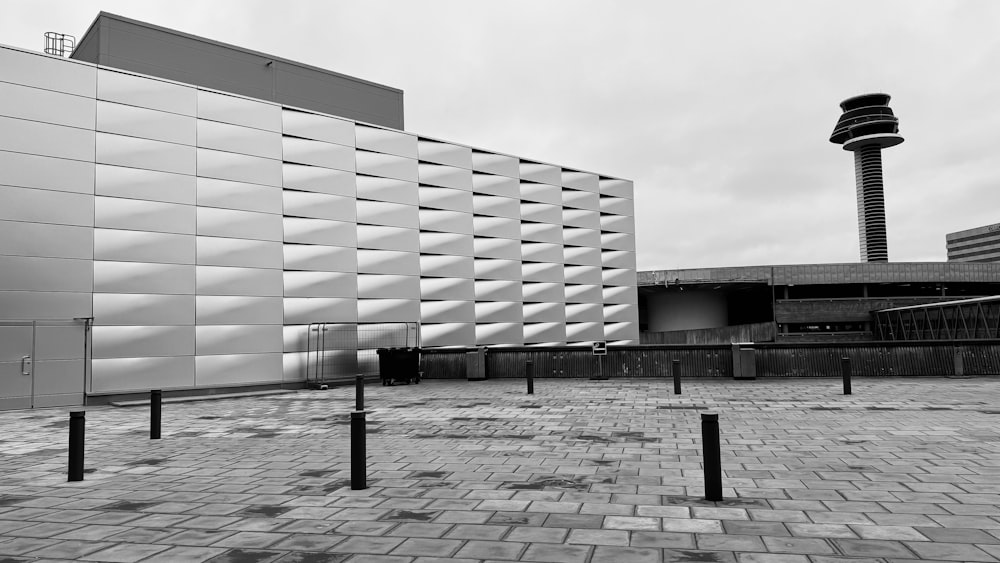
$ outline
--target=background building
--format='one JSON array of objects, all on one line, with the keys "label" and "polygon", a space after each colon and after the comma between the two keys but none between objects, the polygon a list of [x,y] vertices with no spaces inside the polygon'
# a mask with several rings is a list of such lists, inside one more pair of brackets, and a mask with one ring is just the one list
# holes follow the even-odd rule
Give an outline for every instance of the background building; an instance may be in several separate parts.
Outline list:
[{"label": "background building", "polygon": [[947,234],[946,241],[947,257],[948,261],[965,262],[1000,262],[1000,224],[995,224]]},{"label": "background building", "polygon": [[[0,52],[0,338],[0,407],[80,404],[88,397],[146,391],[151,388],[198,390],[302,384],[308,323],[419,322],[422,346],[546,345],[604,340],[629,344],[638,340],[632,183],[626,180],[479,149],[324,114],[284,101],[272,102],[96,64],[3,47]],[[129,61],[175,49],[192,65],[201,64],[199,39],[155,27],[156,38],[166,33],[173,45],[147,44],[142,36],[129,39]],[[81,39],[79,51],[97,50],[110,66],[116,63],[117,18],[103,14],[90,30],[101,37]],[[347,78],[313,73],[319,99]],[[261,73],[287,62],[262,56],[257,62]],[[152,26],[134,25],[132,35]]]}]

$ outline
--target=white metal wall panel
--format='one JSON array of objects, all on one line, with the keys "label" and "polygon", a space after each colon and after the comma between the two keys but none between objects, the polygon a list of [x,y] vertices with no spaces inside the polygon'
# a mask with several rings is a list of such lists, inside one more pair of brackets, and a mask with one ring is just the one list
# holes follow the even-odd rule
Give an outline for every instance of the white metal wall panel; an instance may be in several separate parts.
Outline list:
[{"label": "white metal wall panel", "polygon": [[358,311],[358,322],[419,322],[420,306],[420,300],[390,299],[358,299],[357,303]]},{"label": "white metal wall panel", "polygon": [[566,207],[596,211],[600,211],[600,196],[595,193],[571,189],[563,189],[561,194],[562,196],[562,204]]},{"label": "white metal wall panel", "polygon": [[471,279],[475,278],[474,259],[470,256],[432,255],[421,255],[419,258],[419,274],[425,276],[460,278],[466,278]]},{"label": "white metal wall panel", "polygon": [[604,267],[613,268],[623,268],[630,269],[634,271],[636,267],[636,262],[635,253],[631,251],[625,251],[607,250],[601,252],[601,262]]},{"label": "white metal wall panel", "polygon": [[[519,280],[476,280],[474,284],[475,298],[478,301],[522,301],[522,282]],[[539,285],[537,284],[525,284],[528,285]]]},{"label": "white metal wall panel", "polygon": [[104,293],[145,293],[190,295],[195,293],[195,276],[194,265],[165,264],[142,262],[115,262],[98,260],[93,263],[93,291]]},{"label": "white metal wall panel", "polygon": [[355,126],[353,122],[335,118],[329,116],[284,108],[282,114],[283,133],[290,135],[349,146],[355,146]]},{"label": "white metal wall panel", "polygon": [[417,141],[416,136],[398,131],[356,124],[355,133],[357,148],[413,159],[418,158]]},{"label": "white metal wall panel", "polygon": [[355,153],[357,172],[363,174],[397,179],[412,182],[418,182],[418,161],[388,154],[359,150]]},{"label": "white metal wall panel", "polygon": [[358,248],[393,250],[412,252],[419,252],[419,238],[418,231],[412,229],[383,226],[359,225],[357,225]]},{"label": "white metal wall panel", "polygon": [[3,203],[0,207],[0,220],[86,226],[94,226],[94,197],[90,195],[4,186],[0,185],[0,199]]},{"label": "white metal wall panel", "polygon": [[537,282],[533,283],[524,283],[521,289],[521,300],[528,302],[563,302],[565,293],[564,287],[562,283],[548,282]]},{"label": "white metal wall panel", "polygon": [[358,273],[377,274],[396,274],[416,276],[420,274],[420,256],[414,252],[407,252],[383,250],[375,250],[359,249],[357,253],[357,269]]},{"label": "white metal wall panel", "polygon": [[473,187],[471,170],[435,164],[425,163],[420,163],[418,168],[419,182],[423,184],[446,187],[462,190],[471,191]]},{"label": "white metal wall panel", "polygon": [[[197,137],[196,119],[189,116],[109,102],[99,101],[96,107],[96,129],[100,132],[143,138],[186,145],[195,145]],[[86,127],[94,127],[92,120]]]},{"label": "white metal wall panel", "polygon": [[198,113],[199,118],[277,132],[282,132],[282,110],[280,106],[260,101],[199,89],[197,93]]},{"label": "white metal wall panel", "polygon": [[94,66],[62,58],[0,46],[0,66],[4,71],[4,80],[13,83],[89,97],[94,97],[96,85],[96,70]]},{"label": "white metal wall panel", "polygon": [[272,268],[281,269],[283,264],[282,244],[278,242],[257,240],[199,236],[196,241],[197,253],[197,263],[202,265],[248,267],[253,268]]},{"label": "white metal wall panel", "polygon": [[515,157],[500,154],[496,154],[477,150],[473,150],[472,154],[473,170],[480,172],[505,176],[515,179],[519,177],[519,160]]},{"label": "white metal wall panel", "polygon": [[94,359],[151,357],[166,356],[190,356],[195,354],[195,326],[93,326],[92,331],[92,355]]},{"label": "white metal wall panel", "polygon": [[158,357],[93,359],[92,364],[92,393],[126,392],[128,391],[147,392],[151,389],[187,388],[195,386],[194,369],[194,356],[175,356],[173,357]]},{"label": "white metal wall panel", "polygon": [[14,118],[30,120],[71,127],[90,129],[94,127],[95,99],[4,82],[0,82],[0,115]]},{"label": "white metal wall panel", "polygon": [[208,178],[197,178],[197,191],[196,202],[200,206],[277,214],[282,214],[282,190],[270,186],[266,186]]},{"label": "white metal wall panel", "polygon": [[602,266],[602,252],[597,248],[565,246],[563,250],[564,263],[568,264],[594,266]]},{"label": "white metal wall panel", "polygon": [[283,327],[279,325],[217,325],[213,326],[196,326],[196,351],[199,356],[209,355],[232,354],[277,353],[283,351]]},{"label": "white metal wall panel", "polygon": [[350,197],[336,196],[322,193],[285,190],[280,195],[283,199],[284,215],[289,216],[323,219],[352,222],[356,221],[356,214],[355,199]]},{"label": "white metal wall panel", "polygon": [[535,343],[566,342],[565,324],[561,322],[529,323],[526,322],[523,326],[524,341],[526,344]]},{"label": "white metal wall panel", "polygon": [[284,324],[306,324],[316,322],[339,322],[352,323],[358,320],[357,300],[353,298],[299,298],[285,297],[284,302]]},{"label": "white metal wall panel", "polygon": [[562,212],[562,223],[566,226],[578,227],[591,229],[600,230],[601,226],[601,217],[599,211],[584,209],[578,209],[566,207]]},{"label": "white metal wall panel", "polygon": [[475,237],[473,242],[475,251],[475,256],[481,258],[496,258],[514,260],[521,260],[521,253],[522,243],[518,240],[499,238],[493,238]]},{"label": "white metal wall panel", "polygon": [[199,356],[195,357],[196,373],[196,385],[201,386],[209,386],[260,383],[280,381],[283,377],[282,354],[278,353],[264,354],[243,354]]},{"label": "white metal wall panel", "polygon": [[[287,188],[324,193],[349,197],[355,197],[356,190],[355,185],[355,174],[350,172],[311,166],[288,163],[282,163],[283,185]],[[361,186],[361,177],[357,177],[358,185]]]},{"label": "white metal wall panel", "polygon": [[524,262],[521,267],[523,281],[563,283],[563,271],[564,267],[562,264],[540,263]]},{"label": "white metal wall panel", "polygon": [[190,116],[197,116],[197,90],[193,87],[101,68],[97,70],[97,99]]},{"label": "white metal wall panel", "polygon": [[589,285],[567,284],[564,289],[565,299],[566,303],[592,303],[601,304],[603,300],[602,286],[598,285]]},{"label": "white metal wall panel", "polygon": [[601,178],[600,183],[600,193],[602,194],[621,198],[634,199],[634,195],[633,182],[625,180],[610,178]]},{"label": "white metal wall panel", "polygon": [[603,301],[604,305],[622,303],[637,304],[638,300],[636,287],[622,286],[617,287],[607,287],[603,288]]},{"label": "white metal wall panel", "polygon": [[354,147],[286,136],[281,139],[284,160],[297,163],[349,171],[355,171],[355,151]]},{"label": "white metal wall panel", "polygon": [[635,244],[634,235],[626,233],[603,233],[601,236],[601,248],[607,250],[616,250],[635,251]]},{"label": "white metal wall panel", "polygon": [[426,139],[418,139],[418,160],[468,169],[472,169],[472,148]]},{"label": "white metal wall panel", "polygon": [[566,245],[592,247],[590,248],[601,248],[601,244],[602,240],[600,231],[589,229],[565,227],[562,231],[563,240]]},{"label": "white metal wall panel", "polygon": [[498,259],[474,259],[475,275],[476,279],[517,280],[521,280],[521,265],[519,261]]},{"label": "white metal wall panel", "polygon": [[270,159],[281,160],[283,147],[282,137],[279,133],[202,119],[198,119],[197,124],[197,145],[201,147]]},{"label": "white metal wall panel", "polygon": [[520,184],[520,192],[522,200],[558,205],[562,205],[562,190],[559,186],[522,181]]},{"label": "white metal wall panel", "polygon": [[546,164],[528,161],[521,159],[519,165],[519,175],[520,179],[557,186],[561,185],[561,169],[555,166]]},{"label": "white metal wall panel", "polygon": [[357,274],[348,272],[294,271],[284,271],[283,275],[284,283],[284,296],[289,297],[357,297]]},{"label": "white metal wall panel", "polygon": [[90,194],[94,194],[94,183],[95,173],[93,163],[19,153],[0,151],[0,185]]},{"label": "white metal wall panel", "polygon": [[196,215],[194,206],[139,200],[105,197],[95,197],[94,201],[95,209],[94,214],[95,226],[99,227],[184,234],[195,234]]},{"label": "white metal wall panel", "polygon": [[256,239],[261,240],[281,241],[283,237],[283,219],[281,215],[226,209],[203,207],[197,207],[197,234],[203,236]]},{"label": "white metal wall panel", "polygon": [[521,215],[521,205],[518,199],[488,195],[475,195],[473,198],[473,210],[478,215],[484,215],[520,219]]},{"label": "white metal wall panel", "polygon": [[603,281],[603,285],[608,286],[637,286],[637,281],[635,270],[625,269],[605,269],[602,271]]},{"label": "white metal wall panel", "polygon": [[17,320],[30,319],[42,320],[61,319],[93,316],[92,299],[92,293],[46,292],[22,291],[0,291],[0,318]]},{"label": "white metal wall panel", "polygon": [[587,342],[600,341],[604,340],[604,327],[602,322],[581,322],[577,323],[566,323],[566,335],[567,341],[574,342]]},{"label": "white metal wall panel", "polygon": [[174,264],[194,264],[196,253],[196,237],[189,235],[183,235],[142,231],[107,229],[95,229],[92,231],[94,259],[99,260],[139,262],[152,262]]},{"label": "white metal wall panel", "polygon": [[567,322],[591,322],[602,323],[605,319],[601,303],[567,303],[565,306]]},{"label": "white metal wall panel", "polygon": [[285,244],[283,252],[284,266],[285,270],[298,270],[344,272],[357,272],[357,252],[355,248],[347,247],[289,244]]},{"label": "white metal wall panel", "polygon": [[202,148],[197,148],[197,175],[206,177],[273,186],[282,186],[283,178],[283,166],[281,161],[235,153]]},{"label": "white metal wall panel", "polygon": [[473,197],[471,192],[457,189],[421,185],[418,190],[419,196],[419,203],[421,207],[449,210],[469,213],[473,213]]},{"label": "white metal wall panel", "polygon": [[600,209],[602,213],[618,215],[623,215],[631,217],[634,215],[633,201],[630,199],[606,196],[602,195],[600,198]]},{"label": "white metal wall panel", "polygon": [[543,243],[523,242],[521,245],[521,256],[524,261],[537,262],[545,262],[562,264],[564,260],[563,251],[563,246],[557,244]]},{"label": "white metal wall panel", "polygon": [[502,322],[519,323],[523,321],[523,304],[519,301],[480,301],[475,303],[475,319],[477,323],[489,323]]},{"label": "white metal wall panel", "polygon": [[449,254],[451,255],[472,256],[477,254],[477,248],[474,244],[474,239],[466,234],[456,233],[420,232],[419,236],[421,253]]},{"label": "white metal wall panel", "polygon": [[563,168],[561,175],[561,185],[564,186],[596,193],[600,191],[599,177],[594,174],[567,169]]},{"label": "white metal wall panel", "polygon": [[415,299],[420,299],[420,292],[419,277],[415,276],[380,274],[357,274],[358,298]]},{"label": "white metal wall panel", "polygon": [[522,222],[520,226],[521,239],[527,241],[543,242],[557,244],[563,244],[563,230],[561,226],[557,224]]},{"label": "white metal wall panel", "polygon": [[602,285],[602,271],[600,266],[573,266],[565,266],[564,271],[565,281],[569,283],[591,285]]},{"label": "white metal wall panel", "polygon": [[639,330],[637,322],[619,322],[615,323],[606,323],[604,327],[605,339],[609,341],[615,341],[625,343],[634,343],[638,341],[639,337]]},{"label": "white metal wall panel", "polygon": [[473,192],[481,194],[520,199],[520,185],[516,177],[512,178],[509,177],[478,173],[473,173]]},{"label": "white metal wall panel", "polygon": [[421,323],[466,323],[474,321],[476,317],[475,303],[472,301],[464,301],[451,300],[447,301],[423,301],[420,305],[421,314],[420,319]]},{"label": "white metal wall panel", "polygon": [[11,291],[53,291],[84,292],[93,291],[93,263],[87,260],[16,256],[0,256],[0,289]]},{"label": "white metal wall panel", "polygon": [[473,233],[478,237],[496,237],[521,240],[521,223],[519,219],[515,219],[500,217],[477,216],[477,215],[473,217]]},{"label": "white metal wall panel", "polygon": [[637,320],[637,306],[634,304],[611,304],[603,306],[603,320],[606,322],[633,322]]},{"label": "white metal wall panel", "polygon": [[[191,175],[196,173],[196,149],[191,146],[107,133],[96,133],[96,159],[98,163]],[[93,153],[87,158],[93,158]]]},{"label": "white metal wall panel", "polygon": [[94,230],[88,227],[70,226],[8,221],[0,221],[0,255],[60,258],[92,259],[94,251]]},{"label": "white metal wall panel", "polygon": [[628,233],[634,233],[634,218],[631,216],[615,215],[601,215],[601,229],[604,231],[608,231]]},{"label": "white metal wall panel", "polygon": [[283,279],[282,270],[254,268],[209,266],[199,265],[196,270],[197,290],[197,295],[231,295],[254,296],[283,296]]},{"label": "white metal wall panel", "polygon": [[471,323],[444,323],[440,324],[427,324],[421,326],[421,344],[428,347],[437,346],[474,346],[476,341],[475,325]]},{"label": "white metal wall panel", "polygon": [[96,177],[94,188],[96,195],[117,197],[192,205],[196,203],[196,178],[192,176],[135,168],[97,164],[95,169]]},{"label": "white metal wall panel", "polygon": [[95,325],[129,325],[138,326],[191,325],[195,324],[195,297],[190,295],[124,294],[96,293],[93,297],[93,313]]},{"label": "white metal wall panel", "polygon": [[212,296],[198,295],[196,299],[196,324],[201,325],[260,324],[280,325],[283,321],[283,309],[282,298],[278,297],[220,296]]},{"label": "white metal wall panel", "polygon": [[0,151],[8,151],[94,162],[95,131],[87,130],[5,117],[0,116]]},{"label": "white metal wall panel", "polygon": [[523,343],[523,333],[520,321],[514,323],[494,323],[478,324],[475,326],[476,336],[476,345],[503,344],[508,345],[519,345]]},{"label": "white metal wall panel", "polygon": [[356,200],[357,222],[369,225],[376,225],[417,229],[419,225],[418,208],[414,206],[394,203],[362,200]]},{"label": "white metal wall panel", "polygon": [[466,300],[470,301],[476,298],[475,284],[474,280],[457,278],[434,278],[426,277],[420,279],[421,300]]},{"label": "white metal wall panel", "polygon": [[561,206],[548,204],[523,202],[520,206],[520,211],[521,219],[525,221],[531,221],[557,225],[561,225],[562,219],[562,210]]},{"label": "white metal wall panel", "polygon": [[378,201],[399,203],[417,206],[419,202],[418,197],[418,185],[414,182],[370,176],[361,175],[357,177],[357,198]]}]

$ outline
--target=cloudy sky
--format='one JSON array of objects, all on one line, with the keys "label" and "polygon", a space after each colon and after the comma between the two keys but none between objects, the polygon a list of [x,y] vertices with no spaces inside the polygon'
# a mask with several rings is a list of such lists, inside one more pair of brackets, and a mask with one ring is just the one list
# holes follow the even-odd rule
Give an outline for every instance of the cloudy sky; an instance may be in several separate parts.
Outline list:
[{"label": "cloudy sky", "polygon": [[843,98],[875,90],[890,93],[905,143],[884,153],[889,249],[891,261],[943,261],[945,233],[1000,222],[1000,1],[781,1],[691,0],[631,1],[307,1],[3,0],[0,43],[41,51],[45,30],[82,35],[100,9],[394,86],[404,90],[407,131],[634,180],[639,270],[743,265],[844,262],[860,260],[852,155],[827,141]]}]

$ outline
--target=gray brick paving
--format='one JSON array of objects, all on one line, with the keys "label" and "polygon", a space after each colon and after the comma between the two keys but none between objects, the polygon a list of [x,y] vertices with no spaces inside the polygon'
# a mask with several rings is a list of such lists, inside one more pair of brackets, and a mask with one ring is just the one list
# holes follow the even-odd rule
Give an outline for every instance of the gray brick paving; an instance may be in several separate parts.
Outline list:
[{"label": "gray brick paving", "polygon": [[[522,381],[426,381],[418,386],[368,387],[368,490],[350,491],[348,416],[353,407],[353,388],[164,405],[163,440],[149,441],[146,408],[87,407],[86,480],[66,483],[66,434],[69,409],[1,412],[0,420],[0,563],[85,561],[135,563],[306,563],[564,562],[573,563],[693,561],[755,563],[802,563],[940,561],[1000,561],[1000,411],[1000,382],[994,379],[856,379],[852,396],[840,395],[839,379],[690,380],[679,397],[666,380],[536,380],[536,395],[526,396]],[[725,500],[713,503],[703,500],[699,413],[720,413]]]}]

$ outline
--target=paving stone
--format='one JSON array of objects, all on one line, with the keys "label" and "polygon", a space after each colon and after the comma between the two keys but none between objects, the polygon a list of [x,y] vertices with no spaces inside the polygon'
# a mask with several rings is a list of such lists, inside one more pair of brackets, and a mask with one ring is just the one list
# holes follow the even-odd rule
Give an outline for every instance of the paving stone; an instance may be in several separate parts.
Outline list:
[{"label": "paving stone", "polygon": [[883,558],[913,558],[913,553],[900,542],[884,540],[869,540],[835,539],[830,541],[845,555],[853,556]]},{"label": "paving stone", "polygon": [[543,527],[530,527],[522,526],[511,528],[509,533],[504,537],[508,541],[516,541],[528,543],[547,543],[562,544],[569,532],[567,528]]},{"label": "paving stone", "polygon": [[732,551],[766,551],[764,543],[758,536],[742,535],[706,534],[697,534],[695,537],[698,549],[705,550]]},{"label": "paving stone", "polygon": [[996,559],[981,549],[971,544],[938,542],[905,542],[907,546],[921,558],[926,559],[936,559],[946,561],[962,561],[969,562],[996,561]]},{"label": "paving stone", "polygon": [[837,554],[836,550],[824,539],[812,538],[776,537],[762,536],[761,538],[769,552],[788,553],[810,555]]},{"label": "paving stone", "polygon": [[940,528],[918,527],[914,529],[931,541],[938,542],[964,543],[985,544],[1000,544],[1000,539],[982,530],[955,528]]},{"label": "paving stone", "polygon": [[[530,543],[527,548],[519,560],[527,562],[554,563],[586,563],[590,557],[591,551],[595,548],[588,546],[556,545],[545,543]],[[610,559],[606,561],[628,561],[626,560],[620,560]]]},{"label": "paving stone", "polygon": [[779,522],[764,522],[735,520],[737,521],[723,521],[722,523],[725,533],[730,534],[738,534],[762,536],[787,536],[791,535],[783,523]]},{"label": "paving stone", "polygon": [[444,537],[452,539],[491,540],[498,540],[506,534],[510,528],[508,526],[480,524],[458,524],[451,529]]},{"label": "paving stone", "polygon": [[455,555],[459,557],[481,559],[517,560],[525,548],[526,544],[518,542],[483,541],[473,540],[467,542]]},{"label": "paving stone", "polygon": [[455,553],[464,543],[459,540],[421,538],[409,538],[404,541],[390,553],[394,555],[421,556],[434,556],[449,555]]},{"label": "paving stone", "polygon": [[114,563],[133,563],[157,554],[168,549],[170,546],[159,545],[130,543],[128,544],[116,544],[96,552],[79,557],[80,560],[87,561],[107,562]]},{"label": "paving stone", "polygon": [[664,561],[686,563],[702,563],[706,562],[715,563],[736,563],[736,556],[732,552],[720,551],[711,551],[680,549],[664,549],[663,552]]}]

